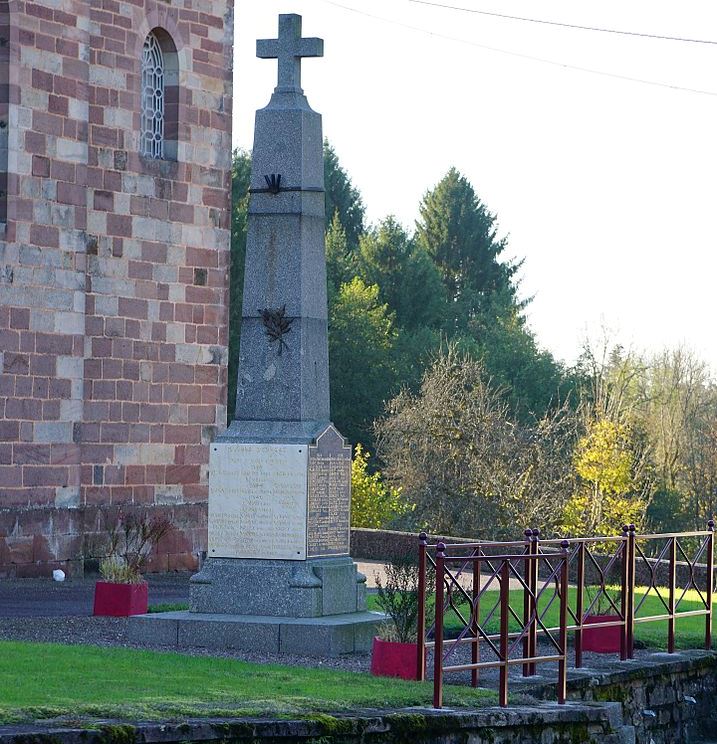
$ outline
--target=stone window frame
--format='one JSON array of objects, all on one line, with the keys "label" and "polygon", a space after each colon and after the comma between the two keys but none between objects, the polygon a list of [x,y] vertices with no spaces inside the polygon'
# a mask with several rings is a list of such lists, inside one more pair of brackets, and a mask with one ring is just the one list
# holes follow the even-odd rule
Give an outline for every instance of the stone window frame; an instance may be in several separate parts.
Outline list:
[{"label": "stone window frame", "polygon": [[[141,157],[146,161],[152,162],[161,161],[178,161],[179,121],[179,54],[172,35],[162,27],[156,25],[144,38],[142,44],[140,74],[140,138],[139,149]],[[155,94],[163,109],[161,113],[162,129],[162,138],[160,147],[151,151],[145,144],[145,132],[148,124],[146,119],[144,82],[145,78],[145,58],[147,43],[151,38],[156,43],[155,58],[157,53],[161,54],[162,74],[161,91]]]}]

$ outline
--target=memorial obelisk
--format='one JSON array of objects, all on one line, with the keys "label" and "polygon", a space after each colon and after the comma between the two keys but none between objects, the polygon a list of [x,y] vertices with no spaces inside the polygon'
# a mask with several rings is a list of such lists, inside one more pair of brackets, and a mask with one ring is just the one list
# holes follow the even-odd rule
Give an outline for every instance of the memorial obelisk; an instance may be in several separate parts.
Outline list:
[{"label": "memorial obelisk", "polygon": [[278,83],[268,105],[256,113],[248,225],[236,416],[227,431],[210,446],[210,460],[207,558],[200,572],[191,579],[190,612],[171,614],[182,642],[283,652],[329,654],[367,650],[380,615],[365,612],[365,580],[349,556],[351,450],[330,421],[322,127],[320,115],[311,109],[301,87],[301,58],[323,56],[323,40],[302,37],[300,15],[280,15],[278,39],[257,41],[257,56],[278,59]]}]

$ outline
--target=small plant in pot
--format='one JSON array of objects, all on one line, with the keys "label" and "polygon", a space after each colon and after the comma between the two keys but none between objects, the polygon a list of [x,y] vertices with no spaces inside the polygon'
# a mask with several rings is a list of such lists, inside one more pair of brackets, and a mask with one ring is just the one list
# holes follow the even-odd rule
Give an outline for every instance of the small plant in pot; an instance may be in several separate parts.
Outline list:
[{"label": "small plant in pot", "polygon": [[117,520],[108,531],[109,537],[109,551],[100,564],[100,573],[102,580],[96,582],[93,615],[126,616],[146,613],[148,609],[148,590],[142,574],[151,553],[161,539],[173,529],[172,525],[166,518],[120,514]]},{"label": "small plant in pot", "polygon": [[585,607],[589,614],[583,619],[582,646],[583,651],[590,651],[600,653],[616,653],[620,652],[623,629],[619,624],[606,627],[584,627],[609,622],[620,622],[622,618],[619,613],[621,604],[621,599],[619,590],[608,587],[586,585],[585,590]]},{"label": "small plant in pot", "polygon": [[[406,554],[386,564],[383,578],[380,573],[375,574],[377,589],[377,603],[387,616],[387,620],[379,626],[378,636],[374,637],[372,647],[371,674],[378,676],[389,676],[412,680],[417,679],[417,623],[419,610],[418,587],[420,577],[414,555]],[[431,582],[427,580],[427,586],[431,586]]]}]

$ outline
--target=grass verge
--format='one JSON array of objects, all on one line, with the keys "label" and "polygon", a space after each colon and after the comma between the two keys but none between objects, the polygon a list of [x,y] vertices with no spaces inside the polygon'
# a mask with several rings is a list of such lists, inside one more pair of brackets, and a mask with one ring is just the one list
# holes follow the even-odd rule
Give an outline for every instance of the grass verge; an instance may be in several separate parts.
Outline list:
[{"label": "grass verge", "polygon": [[[367,674],[283,666],[253,664],[232,659],[187,656],[182,654],[84,646],[11,642],[0,642],[0,723],[17,723],[52,718],[75,720],[105,718],[129,720],[170,720],[198,716],[295,716],[346,711],[363,708],[396,708],[431,705],[432,684],[373,677]],[[493,692],[455,686],[445,686],[445,705],[455,707],[476,707],[496,703]]]},{"label": "grass verge", "polygon": [[[676,647],[682,649],[699,649],[704,647],[705,629],[705,616],[688,616],[676,618]],[[660,650],[666,649],[667,645],[668,628],[666,620],[639,623],[635,624],[635,639],[638,646]],[[649,591],[645,587],[636,588],[635,606],[639,604],[645,596],[644,602],[636,614],[638,618],[666,614],[665,606],[656,595],[654,588]],[[489,633],[497,633],[499,629],[497,609],[489,618],[492,609],[498,600],[498,592],[488,590],[481,599],[480,616]],[[556,627],[559,623],[559,608],[557,599],[548,607],[551,590],[547,590],[541,601],[541,612],[544,624],[548,627]],[[689,590],[678,606],[678,612],[687,612],[704,608],[703,604],[695,590]],[[455,610],[448,608],[445,617],[447,635],[457,635],[464,627]],[[510,603],[517,616],[523,618],[523,590],[519,589],[510,591]],[[470,610],[466,602],[457,603],[457,610],[467,620]],[[376,595],[368,595],[368,609],[379,611]],[[569,588],[569,601],[571,608],[576,606],[576,589]],[[510,632],[519,630],[518,623],[511,617],[509,626]],[[660,593],[667,600],[668,590],[663,588]],[[713,610],[717,609],[717,600],[713,605]],[[681,594],[681,589],[677,594],[678,599]],[[619,600],[615,601],[619,608]]]}]

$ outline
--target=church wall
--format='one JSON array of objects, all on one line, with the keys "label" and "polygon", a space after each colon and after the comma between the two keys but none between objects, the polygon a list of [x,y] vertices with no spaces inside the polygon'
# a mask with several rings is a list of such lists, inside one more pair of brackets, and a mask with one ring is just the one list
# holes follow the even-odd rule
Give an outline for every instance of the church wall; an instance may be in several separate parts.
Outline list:
[{"label": "church wall", "polygon": [[[11,2],[11,68],[17,101],[14,105],[11,84],[8,223],[0,255],[0,575],[38,575],[59,564],[75,572],[100,549],[106,524],[122,510],[168,515],[178,526],[154,557],[153,569],[191,568],[206,545],[207,445],[225,424],[231,126],[231,2],[220,0],[154,2],[150,0],[47,0],[43,2]],[[142,47],[148,32],[159,26],[176,46],[177,87],[168,86],[169,105],[176,101],[176,161],[140,157],[140,96]]]}]

